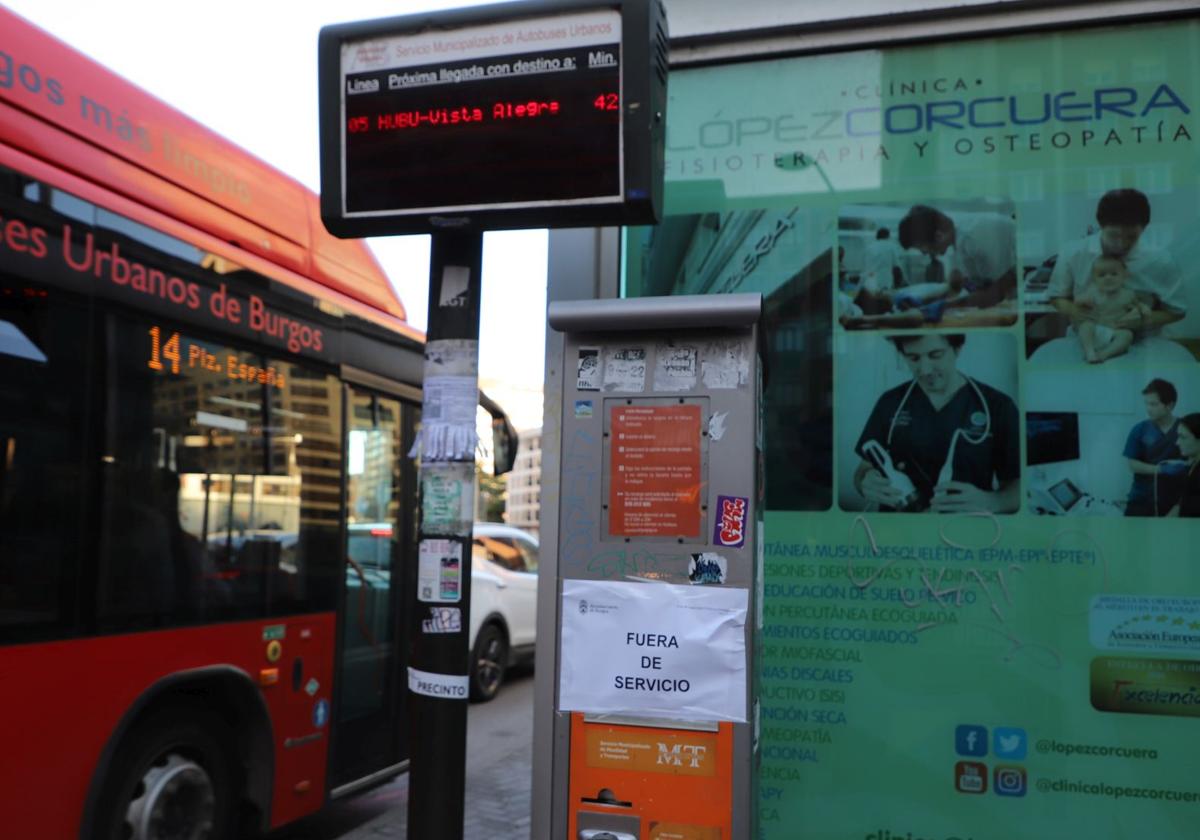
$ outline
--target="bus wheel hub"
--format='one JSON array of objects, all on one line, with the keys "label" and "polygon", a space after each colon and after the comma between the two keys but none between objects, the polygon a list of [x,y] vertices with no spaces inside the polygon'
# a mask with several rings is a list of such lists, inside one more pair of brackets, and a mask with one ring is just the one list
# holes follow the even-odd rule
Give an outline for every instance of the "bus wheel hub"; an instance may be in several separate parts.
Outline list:
[{"label": "bus wheel hub", "polygon": [[129,840],[205,840],[211,835],[215,811],[215,796],[211,779],[203,767],[175,753],[171,753],[158,760],[147,769],[126,812],[126,823],[132,830]]}]

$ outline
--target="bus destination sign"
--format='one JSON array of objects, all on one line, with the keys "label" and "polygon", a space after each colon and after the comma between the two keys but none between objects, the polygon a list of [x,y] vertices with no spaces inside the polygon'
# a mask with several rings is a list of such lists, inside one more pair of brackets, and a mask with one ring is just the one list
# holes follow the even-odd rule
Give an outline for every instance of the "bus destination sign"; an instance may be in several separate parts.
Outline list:
[{"label": "bus destination sign", "polygon": [[[630,67],[629,56],[646,56],[650,50],[628,48],[628,27],[621,3],[596,6],[571,3],[531,16],[528,3],[503,5],[526,8],[523,14],[502,19],[453,19],[431,26],[428,18],[407,18],[330,28],[322,31],[322,216],[333,233],[346,236],[460,227],[500,228],[650,221],[652,149],[640,153],[628,139],[635,124],[644,127],[636,136],[652,139],[643,121],[652,106],[661,124],[665,101],[653,102],[630,75],[648,76],[646,68]],[[336,45],[336,124],[330,123],[332,90],[328,87],[329,39]],[[631,213],[627,204],[646,208]]]}]

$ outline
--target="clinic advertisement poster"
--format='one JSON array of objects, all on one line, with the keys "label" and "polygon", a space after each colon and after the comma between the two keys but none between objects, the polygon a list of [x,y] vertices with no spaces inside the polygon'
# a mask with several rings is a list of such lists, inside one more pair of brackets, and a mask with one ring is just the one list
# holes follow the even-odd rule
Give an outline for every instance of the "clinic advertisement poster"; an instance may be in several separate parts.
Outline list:
[{"label": "clinic advertisement poster", "polygon": [[667,142],[667,215],[661,226],[627,230],[627,295],[763,292],[769,350],[765,416],[768,465],[761,706],[760,837],[770,840],[1194,837],[1200,809],[1200,563],[1193,517],[1200,509],[1200,155],[1200,24],[1177,21],[673,71]]}]

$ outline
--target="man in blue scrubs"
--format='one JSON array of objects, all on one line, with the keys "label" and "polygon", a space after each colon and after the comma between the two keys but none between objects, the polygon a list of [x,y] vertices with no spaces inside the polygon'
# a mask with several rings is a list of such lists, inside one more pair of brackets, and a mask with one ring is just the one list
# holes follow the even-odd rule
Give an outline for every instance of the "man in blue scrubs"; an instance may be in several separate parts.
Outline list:
[{"label": "man in blue scrubs", "polygon": [[[1018,509],[1020,468],[1018,411],[1012,398],[986,384],[970,379],[957,370],[957,360],[966,338],[963,334],[914,334],[888,337],[913,373],[913,380],[883,393],[875,404],[855,448],[862,459],[853,477],[854,486],[863,498],[883,510],[899,510],[962,513],[980,512],[1011,513]],[[917,500],[906,504],[903,491],[890,480],[865,445],[873,440],[889,452],[894,469],[908,477],[916,489]],[[945,466],[952,449],[953,461],[949,468]]]},{"label": "man in blue scrubs", "polygon": [[[1179,421],[1173,413],[1178,397],[1174,384],[1156,377],[1142,391],[1147,418],[1134,426],[1127,439],[1123,454],[1128,461],[1133,478],[1125,511],[1126,516],[1162,516],[1175,504],[1181,490],[1179,477],[1171,474],[1175,472],[1182,473],[1181,453],[1177,444]],[[1163,461],[1175,461],[1180,463],[1180,470],[1173,470],[1171,464],[1164,465]]]}]

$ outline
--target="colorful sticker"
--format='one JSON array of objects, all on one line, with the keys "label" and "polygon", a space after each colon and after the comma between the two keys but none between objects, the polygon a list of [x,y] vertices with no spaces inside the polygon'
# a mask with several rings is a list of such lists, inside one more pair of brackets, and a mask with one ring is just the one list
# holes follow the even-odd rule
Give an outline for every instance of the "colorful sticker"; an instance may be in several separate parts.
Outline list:
[{"label": "colorful sticker", "polygon": [[589,400],[578,400],[574,402],[574,415],[576,419],[588,419],[593,417],[594,411],[593,401]]},{"label": "colorful sticker", "polygon": [[430,607],[430,617],[422,621],[422,631],[427,634],[434,634],[453,633],[462,631],[461,612],[458,607]]},{"label": "colorful sticker", "polygon": [[713,544],[728,547],[740,547],[744,545],[748,518],[749,504],[748,498],[719,495],[714,526]]},{"label": "colorful sticker", "polygon": [[316,678],[310,678],[305,685],[304,691],[311,697],[315,695],[319,689],[320,685]]},{"label": "colorful sticker", "polygon": [[456,602],[461,599],[461,570],[462,544],[455,540],[435,539],[420,540],[418,558],[418,600],[429,603]]}]

